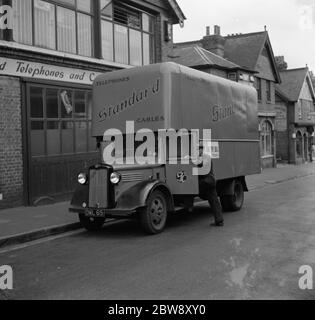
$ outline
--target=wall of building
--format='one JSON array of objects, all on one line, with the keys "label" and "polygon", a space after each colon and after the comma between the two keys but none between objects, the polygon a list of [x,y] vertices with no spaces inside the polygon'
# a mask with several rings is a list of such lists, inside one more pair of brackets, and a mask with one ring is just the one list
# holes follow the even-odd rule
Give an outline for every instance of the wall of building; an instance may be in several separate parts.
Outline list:
[{"label": "wall of building", "polygon": [[288,162],[289,160],[289,150],[288,129],[288,125],[287,106],[286,102],[278,100],[276,106],[276,110],[277,114],[275,122],[276,138],[276,153],[277,161],[283,162],[282,161]]},{"label": "wall of building", "polygon": [[228,75],[227,71],[216,69],[211,69],[210,72],[211,74],[227,79]]},{"label": "wall of building", "polygon": [[21,102],[21,88],[19,78],[0,76],[0,83],[0,147],[0,194],[2,194],[3,199],[0,203],[0,208],[16,206],[23,204],[23,159],[22,136]]},{"label": "wall of building", "polygon": [[[23,135],[23,126],[21,105],[25,105],[27,101],[22,101],[22,79],[17,76],[25,77],[16,73],[10,73],[14,68],[10,71],[3,72],[0,76],[0,192],[0,209],[16,206],[30,204],[25,200],[29,198],[30,183],[27,174],[24,182],[24,166],[29,169],[28,155],[23,153],[23,142],[25,141],[25,150],[29,150],[29,143],[27,139],[28,134]],[[67,69],[74,69],[86,74],[93,73],[100,73],[113,71],[127,66],[95,58],[88,58],[71,54],[65,54],[51,50],[29,47],[22,44],[7,42],[2,41],[0,48],[0,58],[18,61],[22,60],[32,63],[42,63],[48,68],[61,67]],[[157,19],[156,24],[157,29],[155,35],[156,42],[155,51],[155,62],[164,62],[172,50],[173,46],[172,38],[168,42],[165,38],[164,21],[174,22],[174,17],[165,1],[150,1],[150,3],[145,1],[135,0],[134,3],[139,5],[139,8],[143,9],[147,8],[148,12],[155,14]],[[62,87],[64,83],[56,82],[53,79],[47,79],[49,85]],[[33,80],[37,81],[38,85],[47,84],[45,79],[36,79],[36,76]],[[77,88],[75,84],[71,82],[64,82],[65,88],[70,84],[73,88]],[[78,86],[91,86],[91,84],[83,83]],[[30,77],[25,76],[28,83]],[[87,163],[85,157],[82,163]],[[11,40],[10,36],[4,39]],[[24,81],[23,88],[27,86]],[[26,168],[26,173],[31,172]],[[10,48],[12,46],[16,47],[14,49]],[[0,37],[4,35],[1,32]]]},{"label": "wall of building", "polygon": [[266,89],[267,87],[267,81],[263,79],[261,79],[261,84],[262,94],[261,92],[262,97],[260,101],[258,106],[259,110],[258,111],[263,113],[264,112],[271,112],[275,113],[276,112],[275,107],[275,83],[273,82],[271,82],[271,100],[269,101],[268,102]]}]

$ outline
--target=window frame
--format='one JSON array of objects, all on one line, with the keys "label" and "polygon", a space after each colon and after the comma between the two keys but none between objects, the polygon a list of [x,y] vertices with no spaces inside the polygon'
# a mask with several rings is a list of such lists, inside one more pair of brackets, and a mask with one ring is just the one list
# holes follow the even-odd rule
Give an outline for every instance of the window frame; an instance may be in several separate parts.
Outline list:
[{"label": "window frame", "polygon": [[266,101],[269,103],[271,103],[271,86],[272,88],[271,83],[271,82],[272,81],[266,80]]},{"label": "window frame", "polygon": [[[274,142],[273,140],[274,132],[272,124],[269,120],[264,120],[261,124],[260,140],[261,148],[261,157],[269,157],[273,156],[274,150]],[[268,140],[270,140],[270,152],[269,154]],[[271,130],[266,130],[269,129]]]},{"label": "window frame", "polygon": [[[138,66],[131,64],[131,57],[130,34],[130,30],[138,31],[141,35],[141,41],[142,63],[139,65],[141,66],[145,65],[144,42],[144,34],[148,35],[149,39],[149,64],[156,62],[156,38],[155,34],[156,26],[156,17],[152,14],[148,12],[121,2],[119,1],[112,1],[112,17],[108,18],[101,14],[101,2],[99,2],[100,17],[101,25],[103,20],[112,25],[112,43],[111,52],[113,57],[112,62],[120,63],[122,62],[117,61],[116,56],[115,41],[116,37],[115,32],[115,25],[127,28],[128,58],[127,65]],[[133,11],[140,13],[140,21],[141,25],[140,28],[133,27],[115,20],[115,8],[120,7],[121,6],[126,7]],[[149,16],[153,21],[149,22],[149,31],[144,30],[143,25],[143,14]],[[153,27],[153,30],[150,30],[150,23]],[[101,58],[104,59],[103,52],[102,51]],[[103,43],[102,30],[101,32],[101,38]],[[153,50],[151,47],[153,41]],[[103,46],[101,43],[101,49]]]},{"label": "window frame", "polygon": [[262,100],[262,79],[258,77],[256,77],[256,87],[258,99],[259,102],[263,101]]},{"label": "window frame", "polygon": [[[48,3],[54,6],[54,31],[55,35],[54,44],[54,48],[47,48],[41,45],[36,44],[36,40],[35,37],[36,33],[35,28],[35,0],[31,0],[31,21],[32,25],[31,38],[31,46],[65,53],[74,54],[79,56],[88,57],[95,57],[95,44],[94,46],[95,37],[94,22],[96,14],[95,5],[95,1],[91,0],[91,11],[89,12],[84,11],[78,8],[77,0],[75,0],[75,6],[69,5],[65,3],[59,2],[56,0],[39,0]],[[63,9],[67,9],[73,11],[75,15],[75,33],[76,31],[75,40],[75,51],[65,51],[60,49],[58,43],[58,7]],[[91,51],[89,55],[85,55],[79,52],[79,33],[78,26],[79,24],[78,19],[79,14],[89,16],[91,19],[91,44],[90,42]],[[19,43],[23,44],[25,43],[14,40]],[[30,45],[29,43],[25,45]]]},{"label": "window frame", "polygon": [[[26,87],[27,93],[27,120],[29,131],[29,145],[31,158],[64,157],[62,156],[91,154],[97,152],[96,147],[94,151],[92,147],[97,145],[92,142],[91,128],[92,120],[92,112],[88,110],[89,102],[89,98],[91,98],[92,92],[92,88],[73,86],[69,85],[63,86],[55,85],[47,83],[32,82],[28,82]],[[43,154],[34,155],[32,148],[32,123],[43,123],[43,130],[38,130],[42,132],[44,139],[44,150]],[[41,117],[32,117],[31,110],[31,88],[37,88],[42,90],[43,116]],[[48,149],[48,124],[53,122],[58,123],[58,131],[59,143],[58,141],[59,149],[59,153],[53,154],[49,154]],[[58,118],[49,118],[47,114],[47,90],[56,90],[58,93]],[[73,152],[69,153],[63,152],[62,123],[72,122],[72,139],[71,143],[73,146]],[[62,104],[60,96],[60,92],[64,90],[70,91],[72,100],[73,108],[71,117],[67,118],[63,117],[61,110]],[[75,92],[84,92],[86,111],[86,115],[84,118],[75,116]],[[77,123],[86,123],[86,128],[85,151],[78,151],[77,136]]]}]

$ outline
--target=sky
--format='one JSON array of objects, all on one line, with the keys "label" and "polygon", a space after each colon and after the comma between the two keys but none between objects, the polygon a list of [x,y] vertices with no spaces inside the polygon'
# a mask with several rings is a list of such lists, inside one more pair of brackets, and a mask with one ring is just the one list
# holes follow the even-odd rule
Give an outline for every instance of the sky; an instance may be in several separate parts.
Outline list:
[{"label": "sky", "polygon": [[201,39],[206,33],[206,26],[210,26],[212,35],[213,33],[214,25],[219,25],[223,36],[228,34],[237,33],[247,33],[263,31],[266,25],[269,35],[275,56],[280,55],[284,55],[289,69],[304,67],[308,65],[309,69],[315,71],[315,0],[176,0],[187,18],[183,29],[176,25],[174,31],[174,42],[181,42]]}]

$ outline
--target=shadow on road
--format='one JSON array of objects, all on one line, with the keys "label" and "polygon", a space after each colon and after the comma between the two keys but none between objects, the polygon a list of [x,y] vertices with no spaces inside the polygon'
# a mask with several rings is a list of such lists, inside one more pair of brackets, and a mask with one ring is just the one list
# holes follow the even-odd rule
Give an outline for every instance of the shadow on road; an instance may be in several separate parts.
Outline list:
[{"label": "shadow on road", "polygon": [[[80,237],[84,236],[90,238],[92,237],[97,238],[121,239],[128,238],[142,238],[147,235],[143,230],[138,220],[123,220],[119,221],[116,221],[105,226],[101,231],[93,232],[86,232],[80,235]],[[193,212],[184,211],[177,213],[169,214],[166,228],[166,232],[171,230],[172,231],[179,230],[186,226],[192,226],[196,224],[200,224],[200,221],[208,219],[210,224],[212,214],[208,206],[201,207],[195,208]]]}]

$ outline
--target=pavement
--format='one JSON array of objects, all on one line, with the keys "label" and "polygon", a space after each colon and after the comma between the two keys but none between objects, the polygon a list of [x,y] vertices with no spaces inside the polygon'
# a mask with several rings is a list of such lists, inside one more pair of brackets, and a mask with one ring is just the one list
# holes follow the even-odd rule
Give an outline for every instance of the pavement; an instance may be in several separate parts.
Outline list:
[{"label": "pavement", "polygon": [[[21,207],[10,209],[0,210],[0,248],[36,240],[49,236],[61,234],[70,231],[77,230],[81,228],[76,214],[68,213],[69,202],[63,202],[50,205],[35,207]],[[290,165],[283,165],[279,164],[277,168],[267,169],[262,172],[262,174],[250,176],[246,178],[249,191],[263,189],[273,184],[277,184],[292,180],[315,175],[315,162],[298,166]]]}]

